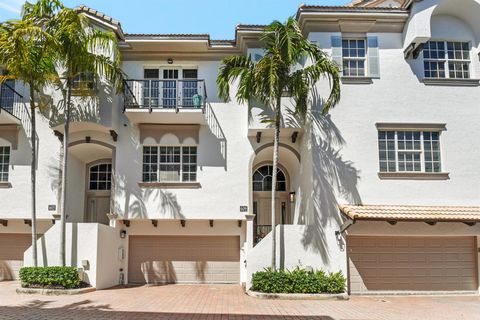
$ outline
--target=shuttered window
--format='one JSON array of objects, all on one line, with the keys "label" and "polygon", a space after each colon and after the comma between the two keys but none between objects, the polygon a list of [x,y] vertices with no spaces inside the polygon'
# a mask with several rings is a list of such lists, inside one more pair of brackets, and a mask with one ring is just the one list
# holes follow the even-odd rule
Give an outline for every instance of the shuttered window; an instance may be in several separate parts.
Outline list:
[{"label": "shuttered window", "polygon": [[366,77],[379,78],[380,76],[378,37],[373,36],[369,36],[365,38],[343,38],[340,36],[331,36],[331,42],[332,50],[331,52],[332,60],[338,65],[342,72],[344,77]]}]

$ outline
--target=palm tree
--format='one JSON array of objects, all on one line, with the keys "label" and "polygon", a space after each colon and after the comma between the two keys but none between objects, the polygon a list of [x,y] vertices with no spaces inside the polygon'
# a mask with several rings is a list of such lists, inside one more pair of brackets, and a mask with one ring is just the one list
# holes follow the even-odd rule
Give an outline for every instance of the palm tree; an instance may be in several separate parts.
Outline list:
[{"label": "palm tree", "polygon": [[[259,102],[273,111],[274,117],[269,121],[274,128],[273,164],[271,218],[272,230],[272,259],[271,266],[272,270],[276,270],[276,243],[275,220],[276,196],[279,138],[280,128],[282,120],[282,95],[287,91],[294,102],[294,114],[305,118],[310,111],[309,104],[309,95],[311,91],[322,76],[328,78],[331,84],[330,94],[323,106],[323,114],[327,112],[336,105],[340,98],[340,79],[338,66],[328,58],[326,54],[304,37],[295,18],[290,18],[283,24],[276,20],[266,27],[260,39],[265,44],[264,55],[258,62],[254,63],[250,56],[230,56],[223,59],[221,65],[217,79],[217,84],[219,91],[219,96],[226,101],[230,99],[230,85],[233,81],[238,80],[238,87],[235,97],[239,103]],[[311,59],[311,65],[304,67],[300,67],[301,63],[307,57]]]},{"label": "palm tree", "polygon": [[53,39],[41,28],[35,25],[29,20],[24,11],[22,16],[22,20],[11,20],[0,24],[0,64],[8,70],[9,76],[4,76],[0,78],[0,83],[10,78],[27,84],[29,88],[29,95],[31,127],[31,196],[32,246],[33,264],[37,267],[37,243],[36,220],[36,164],[37,160],[36,139],[36,107],[38,103],[36,97],[41,91],[44,86],[52,82],[56,74],[53,60],[51,58]]},{"label": "palm tree", "polygon": [[104,78],[115,88],[117,93],[123,89],[124,75],[120,67],[120,53],[118,48],[116,36],[111,32],[102,31],[95,27],[87,17],[72,9],[64,7],[58,0],[40,0],[34,5],[35,19],[56,41],[56,50],[60,76],[64,83],[63,89],[66,93],[63,145],[61,213],[61,232],[60,261],[61,265],[65,266],[65,239],[66,217],[67,174],[71,97],[74,78],[78,76],[88,74],[96,78]]}]

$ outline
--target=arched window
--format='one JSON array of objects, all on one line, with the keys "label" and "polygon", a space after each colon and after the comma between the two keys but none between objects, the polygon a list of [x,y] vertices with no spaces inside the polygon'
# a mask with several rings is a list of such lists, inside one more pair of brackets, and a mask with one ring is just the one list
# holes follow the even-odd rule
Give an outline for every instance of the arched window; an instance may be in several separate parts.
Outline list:
[{"label": "arched window", "polygon": [[[266,165],[257,169],[253,175],[253,191],[272,191],[272,187],[273,165]],[[277,168],[277,184],[276,191],[286,191],[286,177],[283,171],[279,168]]]},{"label": "arched window", "polygon": [[100,164],[94,165],[89,168],[89,190],[111,190],[111,181],[112,165],[109,163]]}]

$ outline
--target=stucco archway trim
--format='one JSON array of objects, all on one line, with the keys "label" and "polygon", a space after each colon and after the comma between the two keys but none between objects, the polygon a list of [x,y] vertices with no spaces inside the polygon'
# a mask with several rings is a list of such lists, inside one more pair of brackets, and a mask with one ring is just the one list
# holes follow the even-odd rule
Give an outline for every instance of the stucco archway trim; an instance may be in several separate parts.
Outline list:
[{"label": "stucco archway trim", "polygon": [[[301,158],[300,153],[291,146],[283,143],[279,143],[279,147],[284,148],[288,150],[294,154],[300,164],[301,161]],[[257,155],[263,150],[267,148],[275,146],[274,145],[272,141],[271,143],[267,143],[255,149],[255,155]]]}]

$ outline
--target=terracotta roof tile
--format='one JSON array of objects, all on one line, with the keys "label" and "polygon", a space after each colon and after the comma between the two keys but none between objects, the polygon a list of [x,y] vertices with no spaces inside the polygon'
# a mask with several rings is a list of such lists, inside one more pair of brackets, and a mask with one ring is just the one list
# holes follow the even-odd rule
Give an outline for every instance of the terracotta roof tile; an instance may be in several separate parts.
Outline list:
[{"label": "terracotta roof tile", "polygon": [[351,219],[356,220],[372,220],[395,221],[401,220],[406,221],[448,221],[471,222],[480,221],[480,206],[422,206],[400,205],[340,205],[340,210]]},{"label": "terracotta roof tile", "polygon": [[357,12],[357,11],[361,12],[380,11],[393,12],[397,11],[402,12],[409,12],[406,9],[397,7],[366,7],[344,6],[332,6],[310,5],[302,5],[299,7],[299,11],[305,11],[305,10],[329,12],[334,11],[353,12]]},{"label": "terracotta roof tile", "polygon": [[159,34],[139,33],[126,33],[125,36],[132,37],[155,37],[171,39],[209,39],[209,34],[163,34],[157,33]]},{"label": "terracotta roof tile", "polygon": [[107,22],[111,23],[117,26],[120,26],[120,22],[105,14],[89,7],[84,5],[81,5],[75,8],[75,10],[79,12],[83,12],[91,14],[104,21]]}]

